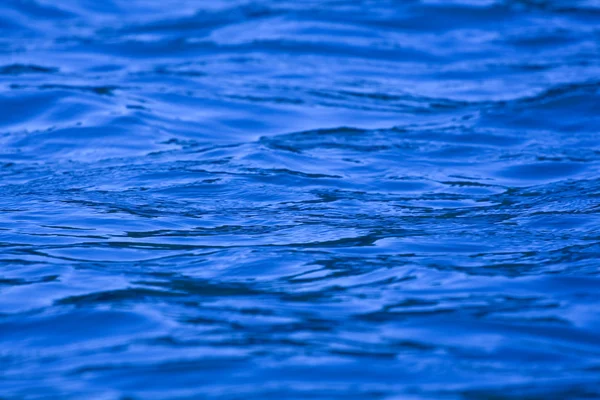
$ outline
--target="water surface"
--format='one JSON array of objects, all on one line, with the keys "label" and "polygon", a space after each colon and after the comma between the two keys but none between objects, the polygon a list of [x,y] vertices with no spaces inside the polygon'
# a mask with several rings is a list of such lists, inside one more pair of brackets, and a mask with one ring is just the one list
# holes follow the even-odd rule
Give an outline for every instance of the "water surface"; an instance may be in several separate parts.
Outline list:
[{"label": "water surface", "polygon": [[0,397],[10,399],[583,399],[600,398],[600,196],[600,2],[593,0],[304,1],[4,0],[0,8]]}]

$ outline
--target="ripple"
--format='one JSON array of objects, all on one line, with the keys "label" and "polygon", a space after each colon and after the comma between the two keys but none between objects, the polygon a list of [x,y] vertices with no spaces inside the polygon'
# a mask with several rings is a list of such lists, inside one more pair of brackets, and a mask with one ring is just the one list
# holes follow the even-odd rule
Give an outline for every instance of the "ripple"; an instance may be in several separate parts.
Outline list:
[{"label": "ripple", "polygon": [[85,311],[75,311],[63,314],[42,316],[26,321],[13,321],[9,320],[2,323],[3,337],[2,342],[11,346],[15,352],[23,345],[30,349],[40,348],[48,350],[54,347],[65,347],[91,344],[95,342],[105,345],[107,341],[116,340],[125,340],[133,335],[137,335],[141,331],[148,332],[160,326],[151,320],[143,317],[138,313],[130,313],[114,311],[98,311],[93,312]]},{"label": "ripple", "polygon": [[546,181],[551,180],[564,179],[577,174],[585,170],[585,165],[573,163],[536,163],[534,164],[530,164],[511,166],[503,170],[500,174],[501,177],[514,178],[520,180]]}]

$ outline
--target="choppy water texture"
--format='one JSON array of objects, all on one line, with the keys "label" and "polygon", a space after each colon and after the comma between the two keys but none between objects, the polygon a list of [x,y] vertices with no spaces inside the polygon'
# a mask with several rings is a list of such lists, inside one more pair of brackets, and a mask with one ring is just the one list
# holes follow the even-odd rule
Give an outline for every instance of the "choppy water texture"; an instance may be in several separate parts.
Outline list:
[{"label": "choppy water texture", "polygon": [[302,1],[4,0],[0,14],[0,398],[12,399],[600,399],[600,202],[600,2],[593,0]]}]

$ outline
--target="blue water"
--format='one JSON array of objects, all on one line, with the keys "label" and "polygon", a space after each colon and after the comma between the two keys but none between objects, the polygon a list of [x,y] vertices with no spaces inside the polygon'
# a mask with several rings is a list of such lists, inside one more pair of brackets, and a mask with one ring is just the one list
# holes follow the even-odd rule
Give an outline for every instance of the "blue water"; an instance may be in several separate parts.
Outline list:
[{"label": "blue water", "polygon": [[597,399],[600,391],[600,0],[294,0],[271,1],[207,0],[3,0],[0,11],[0,399],[529,399]]}]

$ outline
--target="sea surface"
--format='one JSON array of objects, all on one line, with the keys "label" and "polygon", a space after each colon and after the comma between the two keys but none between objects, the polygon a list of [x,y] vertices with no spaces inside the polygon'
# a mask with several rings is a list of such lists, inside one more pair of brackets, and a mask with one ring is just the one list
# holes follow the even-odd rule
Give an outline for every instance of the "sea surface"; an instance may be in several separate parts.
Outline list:
[{"label": "sea surface", "polygon": [[3,0],[0,5],[0,399],[66,399],[70,400],[213,399],[548,400],[600,399],[600,0],[253,0]]}]

